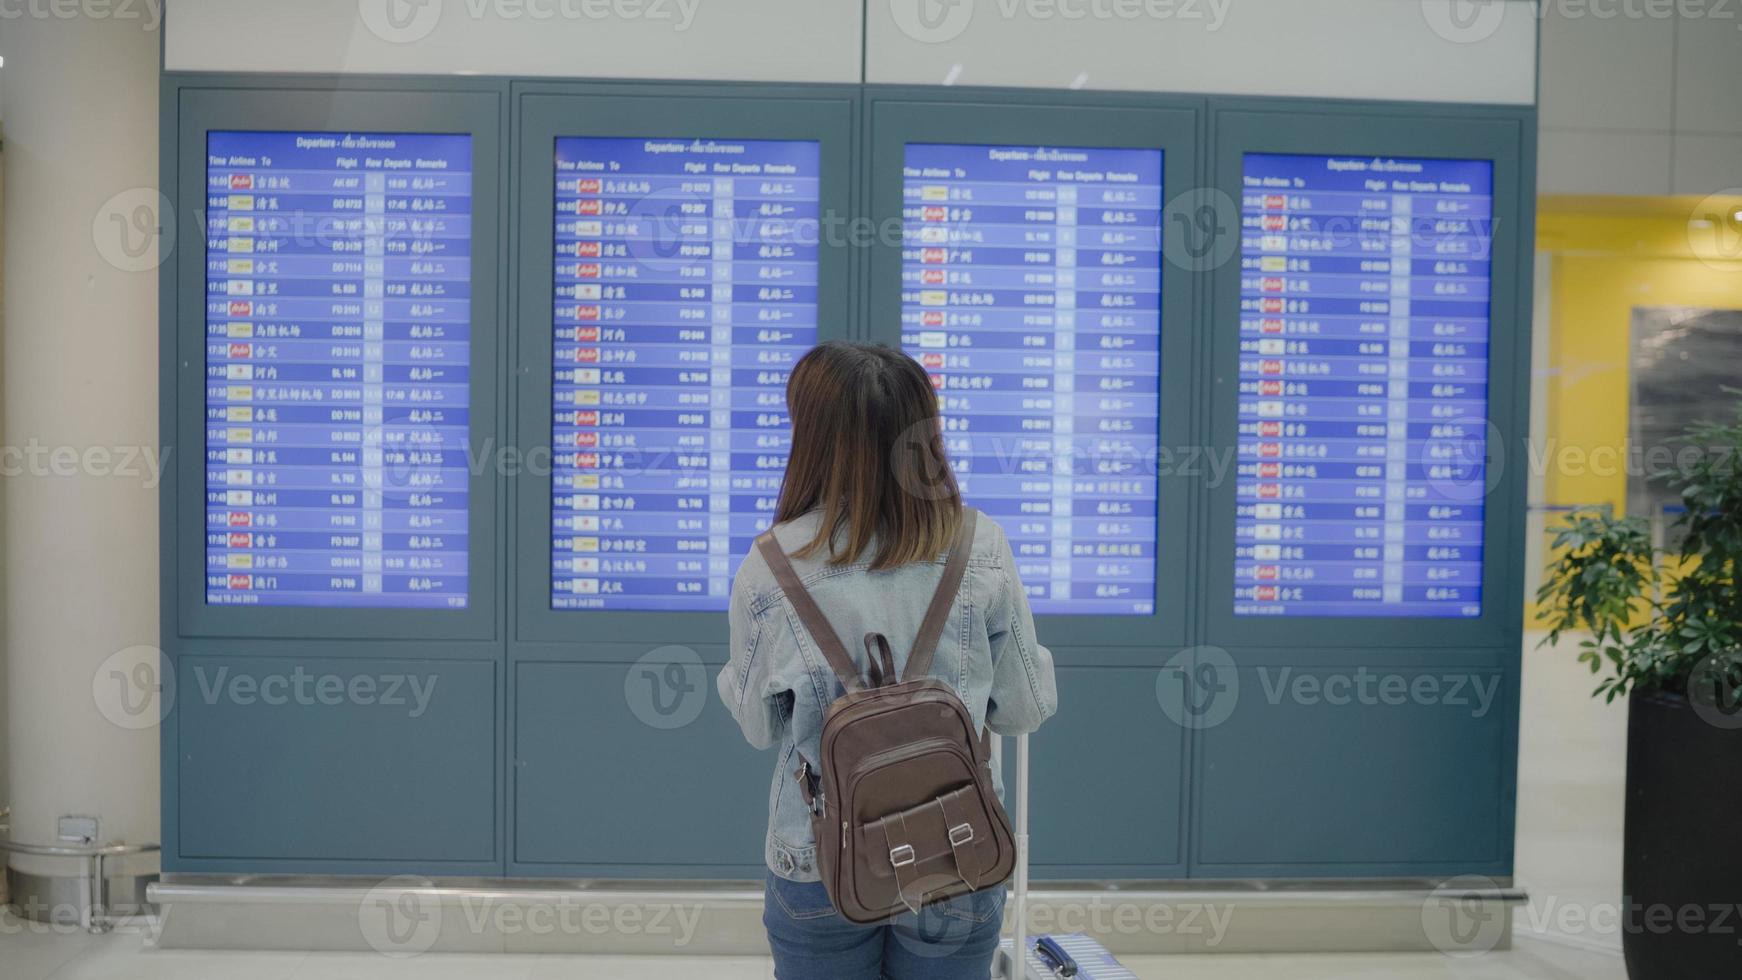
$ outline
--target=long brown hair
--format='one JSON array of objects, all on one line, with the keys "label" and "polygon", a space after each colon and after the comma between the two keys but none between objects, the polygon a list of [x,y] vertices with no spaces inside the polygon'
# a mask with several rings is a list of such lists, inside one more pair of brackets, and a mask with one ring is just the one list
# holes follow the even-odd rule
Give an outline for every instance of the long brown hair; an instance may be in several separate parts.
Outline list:
[{"label": "long brown hair", "polygon": [[806,353],[794,367],[787,384],[787,408],[792,421],[792,445],[775,519],[783,523],[820,508],[822,518],[817,535],[793,554],[803,559],[826,551],[829,564],[840,565],[856,561],[875,536],[879,546],[869,565],[874,570],[934,559],[949,548],[962,516],[961,496],[945,455],[937,395],[925,370],[907,355],[883,345],[830,341]]}]

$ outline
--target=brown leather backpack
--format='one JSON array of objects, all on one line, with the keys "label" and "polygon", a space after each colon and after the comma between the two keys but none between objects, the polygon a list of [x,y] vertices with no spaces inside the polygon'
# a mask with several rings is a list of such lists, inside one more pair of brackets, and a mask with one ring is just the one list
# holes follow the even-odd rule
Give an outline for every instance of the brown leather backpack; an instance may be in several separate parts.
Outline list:
[{"label": "brown leather backpack", "polygon": [[1016,854],[1008,818],[994,790],[987,733],[976,734],[969,710],[949,684],[926,676],[971,552],[976,513],[966,508],[941,579],[898,680],[888,639],[881,633],[866,633],[869,685],[769,531],[758,538],[758,546],[794,611],[847,690],[825,710],[818,769],[805,760],[795,775],[812,815],[819,870],[835,909],[850,922],[868,924],[976,889],[1001,886],[1013,873]]}]

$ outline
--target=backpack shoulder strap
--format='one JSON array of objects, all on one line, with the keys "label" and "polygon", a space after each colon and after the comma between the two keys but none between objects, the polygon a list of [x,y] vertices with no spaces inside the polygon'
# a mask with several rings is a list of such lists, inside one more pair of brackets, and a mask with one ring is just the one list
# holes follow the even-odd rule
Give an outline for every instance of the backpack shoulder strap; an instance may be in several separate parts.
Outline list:
[{"label": "backpack shoulder strap", "polygon": [[973,544],[976,520],[976,510],[964,506],[956,537],[948,556],[944,572],[926,612],[903,673],[903,681],[911,681],[925,677],[930,672],[936,647],[942,633],[951,606],[960,588]]},{"label": "backpack shoulder strap", "polygon": [[859,670],[833,628],[804,585],[775,539],[772,528],[757,537],[757,546],[792,607],[837,676],[849,692],[862,689],[865,685]]}]

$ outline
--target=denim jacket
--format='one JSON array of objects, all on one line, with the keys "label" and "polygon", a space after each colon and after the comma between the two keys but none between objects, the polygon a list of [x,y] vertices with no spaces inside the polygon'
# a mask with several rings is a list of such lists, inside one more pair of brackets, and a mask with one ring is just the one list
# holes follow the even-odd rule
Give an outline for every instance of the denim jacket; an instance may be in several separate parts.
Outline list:
[{"label": "denim jacket", "polygon": [[[819,881],[810,816],[794,777],[801,759],[817,762],[824,710],[844,689],[785,598],[767,564],[754,546],[735,577],[730,607],[730,660],[717,679],[719,693],[751,744],[760,750],[779,744],[770,791],[765,858],[770,871],[791,881]],[[950,682],[978,724],[1005,736],[1031,732],[1057,710],[1057,695],[1051,653],[1036,642],[1033,618],[1006,535],[996,523],[982,514],[978,520],[967,570],[936,652],[930,675]],[[889,639],[900,671],[942,573],[944,558],[873,572],[867,568],[876,542],[852,564],[829,566],[825,557],[792,560],[796,571],[863,672],[865,667],[864,634],[879,631]],[[814,537],[821,518],[816,511],[774,528],[776,539],[789,555]]]}]

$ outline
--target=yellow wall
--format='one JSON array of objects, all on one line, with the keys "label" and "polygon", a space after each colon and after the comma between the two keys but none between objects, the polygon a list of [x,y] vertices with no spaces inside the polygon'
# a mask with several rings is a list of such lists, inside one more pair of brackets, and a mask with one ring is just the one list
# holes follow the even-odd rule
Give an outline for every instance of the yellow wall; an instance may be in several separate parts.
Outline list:
[{"label": "yellow wall", "polygon": [[[1742,223],[1732,218],[1742,199],[1620,198],[1545,197],[1539,201],[1537,251],[1550,256],[1549,321],[1534,326],[1548,335],[1547,363],[1533,364],[1534,383],[1544,386],[1545,428],[1531,449],[1533,474],[1541,473],[1542,484],[1532,497],[1548,505],[1607,505],[1624,514],[1628,479],[1626,467],[1630,389],[1631,312],[1637,305],[1742,309]],[[1526,595],[1526,628],[1537,623],[1534,595]],[[1552,528],[1557,514],[1544,514],[1546,527]]]},{"label": "yellow wall", "polygon": [[1729,214],[1742,203],[1735,200],[1545,198],[1539,207],[1537,251],[1552,255],[1549,324],[1549,346],[1548,363],[1535,365],[1533,373],[1547,390],[1545,439],[1532,450],[1543,473],[1543,501],[1549,504],[1612,504],[1618,512],[1624,510],[1627,480],[1624,464],[1628,422],[1631,310],[1637,306],[1681,306],[1742,309],[1742,228]]}]

